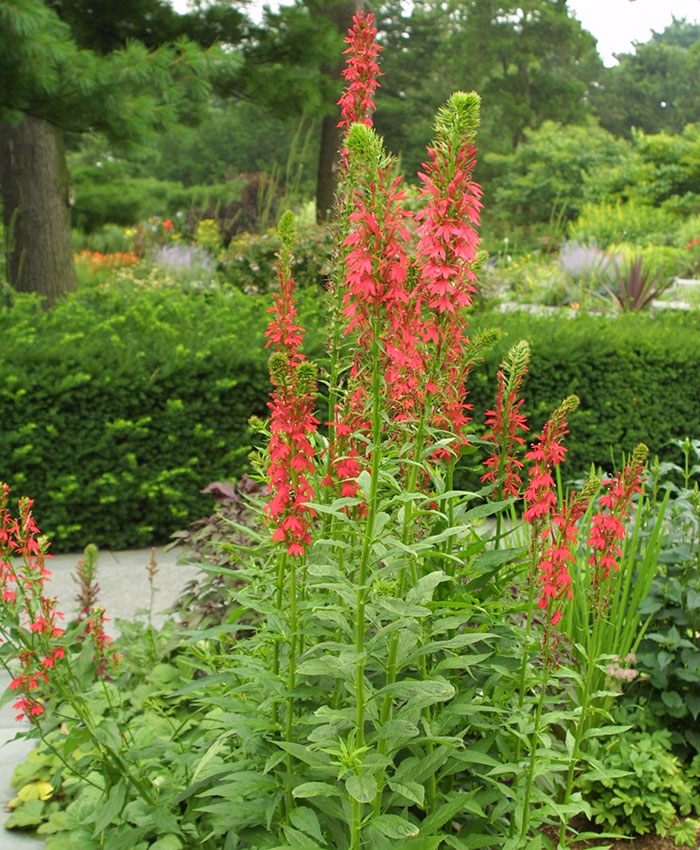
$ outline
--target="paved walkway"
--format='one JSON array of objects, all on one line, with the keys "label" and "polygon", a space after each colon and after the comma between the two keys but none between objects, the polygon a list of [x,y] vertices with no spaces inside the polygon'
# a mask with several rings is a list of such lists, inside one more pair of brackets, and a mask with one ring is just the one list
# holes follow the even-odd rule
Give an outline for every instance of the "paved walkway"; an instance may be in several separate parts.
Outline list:
[{"label": "paved walkway", "polygon": [[[151,553],[149,549],[113,553],[99,552],[96,579],[100,587],[98,603],[104,606],[109,621],[107,631],[113,636],[117,633],[114,620],[136,618],[138,609],[149,608],[150,590],[146,569]],[[15,793],[9,784],[15,766],[23,761],[34,744],[21,739],[14,740],[21,725],[15,721],[11,702],[0,709],[0,824],[10,815],[3,808]],[[176,565],[180,550],[164,553],[161,548],[156,548],[156,555],[159,571],[155,578],[154,623],[159,626],[166,618],[160,613],[173,603],[184,586],[199,573],[196,567]],[[77,588],[71,576],[80,555],[59,555],[46,562],[53,575],[47,584],[47,595],[58,597],[58,610],[63,612],[67,621],[77,613],[78,607],[75,599]],[[0,827],[0,850],[42,850],[43,842],[15,830],[5,830]],[[0,670],[0,694],[4,693],[10,679],[4,670]]]}]

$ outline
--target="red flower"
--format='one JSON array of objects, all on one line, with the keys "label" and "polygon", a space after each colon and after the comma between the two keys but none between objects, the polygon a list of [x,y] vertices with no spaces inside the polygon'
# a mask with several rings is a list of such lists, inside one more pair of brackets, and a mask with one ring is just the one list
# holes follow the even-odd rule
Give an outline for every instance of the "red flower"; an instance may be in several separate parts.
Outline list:
[{"label": "red flower", "polygon": [[348,35],[344,42],[349,45],[344,51],[344,55],[348,55],[346,66],[342,73],[347,85],[339,101],[342,117],[337,126],[349,128],[353,123],[360,122],[372,127],[371,114],[375,108],[373,97],[378,85],[377,77],[380,73],[376,60],[382,48],[375,42],[376,30],[374,26],[374,15],[361,11],[354,14],[352,28],[348,30]]},{"label": "red flower", "polygon": [[268,345],[273,345],[277,352],[270,357],[270,374],[274,389],[269,406],[271,412],[270,425],[271,434],[269,446],[270,464],[267,475],[272,498],[265,509],[268,518],[276,523],[272,540],[286,543],[289,555],[299,556],[304,554],[304,546],[311,542],[311,521],[313,514],[306,503],[315,499],[310,477],[314,470],[314,450],[311,439],[319,422],[313,414],[316,384],[314,365],[305,362],[300,350],[304,331],[298,324],[293,298],[294,282],[290,274],[291,258],[290,247],[294,237],[294,223],[291,213],[283,216],[280,222],[281,249],[277,266],[280,294],[274,296],[274,304],[269,310],[273,315],[267,329]]},{"label": "red flower", "polygon": [[174,226],[172,220],[168,218],[168,219],[164,220],[163,225],[163,229],[167,232],[173,229]]},{"label": "red flower", "polygon": [[469,421],[466,384],[469,368],[465,368],[468,345],[465,310],[471,306],[475,280],[473,266],[479,244],[478,233],[481,187],[472,179],[475,151],[472,141],[475,128],[474,117],[478,110],[478,97],[457,92],[438,113],[436,140],[428,150],[429,160],[418,175],[423,184],[420,195],[426,202],[423,210],[416,215],[418,240],[415,265],[419,274],[420,284],[417,291],[417,310],[424,316],[420,334],[429,352],[424,359],[433,363],[427,385],[433,410],[433,425],[451,430],[457,439],[451,446],[452,452],[467,443],[465,428]]},{"label": "red flower", "polygon": [[524,464],[516,457],[515,452],[518,446],[524,446],[524,440],[517,431],[528,431],[525,416],[519,412],[524,400],[518,398],[529,358],[529,345],[524,341],[511,349],[498,372],[498,387],[496,409],[486,411],[486,423],[492,430],[484,436],[491,444],[489,448],[491,454],[484,463],[488,471],[482,475],[481,480],[495,483],[499,480],[499,495],[506,498],[510,496],[518,497],[522,482],[519,472]]},{"label": "red flower", "polygon": [[552,474],[553,470],[564,458],[566,450],[561,441],[568,432],[567,421],[569,416],[578,405],[579,401],[575,395],[570,395],[554,412],[544,427],[539,439],[526,454],[525,459],[535,461],[529,472],[529,483],[524,496],[526,507],[523,516],[524,520],[533,525],[533,535],[537,537],[557,501]]},{"label": "red flower", "polygon": [[618,571],[618,559],[622,554],[620,543],[625,538],[625,528],[623,520],[628,518],[631,501],[634,494],[641,491],[648,450],[643,443],[635,448],[630,463],[613,479],[602,482],[609,491],[599,499],[600,503],[607,511],[599,511],[592,520],[587,544],[593,549],[588,562],[594,571],[593,580],[596,608],[605,603],[604,586],[612,570]]},{"label": "red flower", "polygon": [[63,647],[51,646],[51,642],[64,633],[56,624],[57,619],[62,619],[62,614],[56,610],[56,599],[43,596],[44,583],[50,573],[45,566],[46,555],[39,543],[39,530],[32,516],[33,500],[24,498],[19,501],[19,519],[11,518],[7,505],[9,490],[8,485],[0,485],[0,580],[2,587],[1,613],[10,626],[6,631],[6,639],[15,628],[26,629],[31,638],[25,641],[27,645],[15,652],[14,658],[20,669],[11,681],[10,688],[21,692],[23,697],[13,704],[18,711],[17,719],[38,717],[45,709],[30,692],[49,682],[47,671],[53,669],[57,661],[64,657]]}]

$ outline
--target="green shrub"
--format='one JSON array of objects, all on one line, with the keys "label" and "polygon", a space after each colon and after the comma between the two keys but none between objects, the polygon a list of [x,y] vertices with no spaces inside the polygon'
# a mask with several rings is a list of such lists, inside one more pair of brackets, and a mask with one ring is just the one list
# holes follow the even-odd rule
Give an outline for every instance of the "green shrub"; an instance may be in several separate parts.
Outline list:
[{"label": "green shrub", "polygon": [[659,729],[651,733],[644,731],[629,731],[612,739],[607,746],[598,749],[597,781],[584,781],[582,791],[591,805],[594,820],[612,830],[621,830],[628,834],[646,834],[653,830],[664,837],[672,829],[679,813],[686,816],[691,813],[700,814],[700,799],[698,795],[697,767],[686,772],[671,750],[670,731]]},{"label": "green shrub", "polygon": [[[50,311],[42,311],[36,299],[17,296],[13,308],[0,308],[0,332],[4,341],[0,361],[0,407],[3,425],[0,435],[0,479],[8,482],[17,494],[31,494],[35,499],[37,520],[58,551],[81,549],[88,541],[114,548],[132,547],[163,539],[206,511],[211,502],[198,492],[212,480],[237,476],[246,468],[249,438],[246,424],[251,413],[266,415],[268,376],[263,334],[267,323],[266,304],[236,292],[194,295],[170,287],[148,288],[142,283],[111,288],[93,288],[64,300]],[[308,324],[319,312],[317,299],[306,306]]]},{"label": "green shrub", "polygon": [[670,241],[681,220],[665,210],[631,201],[624,203],[618,201],[613,203],[584,204],[578,218],[568,226],[569,238],[585,244],[595,243],[602,248],[607,248],[613,244],[624,242],[636,242],[644,244],[664,244]]},{"label": "green shrub", "polygon": [[72,238],[73,248],[76,253],[83,251],[92,251],[104,253],[127,252],[133,250],[134,246],[133,234],[123,227],[116,224],[107,224],[99,229],[88,233],[76,229],[72,230]]},{"label": "green shrub", "polygon": [[[242,233],[231,241],[223,255],[220,268],[224,279],[242,291],[252,293],[265,293],[277,284],[277,274],[275,270],[275,260],[280,244],[276,233],[270,231],[261,235]],[[297,290],[307,287],[323,287],[328,280],[330,269],[327,257],[330,249],[330,232],[325,228],[313,225],[300,230],[294,252],[292,272]]]},{"label": "green shrub", "polygon": [[526,130],[524,139],[515,150],[507,154],[487,153],[486,162],[496,170],[496,177],[493,182],[493,195],[497,211],[511,223],[526,224],[534,222],[549,222],[554,210],[561,211],[565,220],[576,217],[587,197],[586,186],[586,175],[609,170],[628,157],[629,143],[612,135],[594,124],[563,126],[552,121],[546,121],[539,128]]}]

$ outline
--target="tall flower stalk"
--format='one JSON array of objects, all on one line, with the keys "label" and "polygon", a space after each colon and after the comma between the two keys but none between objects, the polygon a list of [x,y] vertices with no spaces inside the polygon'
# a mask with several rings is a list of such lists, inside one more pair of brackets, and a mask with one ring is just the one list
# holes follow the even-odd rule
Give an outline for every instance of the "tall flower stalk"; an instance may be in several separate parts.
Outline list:
[{"label": "tall flower stalk", "polygon": [[431,425],[451,431],[454,439],[446,455],[443,449],[439,454],[446,457],[458,453],[460,445],[468,444],[466,428],[469,421],[466,382],[469,371],[467,365],[469,342],[467,335],[467,310],[472,304],[475,287],[479,242],[477,228],[480,218],[482,188],[472,178],[476,152],[474,141],[479,122],[480,99],[476,93],[455,92],[437,113],[434,139],[428,150],[428,160],[418,175],[422,183],[420,195],[425,207],[415,216],[418,222],[415,266],[418,274],[417,307],[423,319],[421,335],[426,351],[424,358],[428,366],[425,377],[426,403],[431,411]]},{"label": "tall flower stalk", "polygon": [[[518,687],[518,713],[521,714],[524,703],[527,666],[530,655],[530,640],[533,622],[533,611],[538,579],[537,569],[546,549],[551,517],[557,503],[554,475],[554,468],[563,461],[566,453],[563,440],[568,431],[568,419],[579,403],[578,397],[571,395],[553,412],[536,441],[525,455],[525,459],[532,462],[529,472],[529,482],[524,495],[525,507],[523,518],[530,526],[529,551],[527,578],[528,590],[527,617]],[[522,748],[521,738],[517,737],[515,760],[519,764]],[[534,736],[538,735],[538,728],[541,705],[536,718]],[[511,821],[511,834],[515,833],[516,823]],[[523,811],[523,825],[529,815]],[[528,772],[527,789],[532,787]],[[539,699],[544,700],[543,687]]]},{"label": "tall flower stalk", "polygon": [[377,60],[382,48],[375,42],[376,32],[373,14],[360,11],[353,16],[353,24],[345,38],[347,62],[343,74],[346,85],[339,101],[341,116],[338,126],[345,129],[340,159],[335,224],[335,246],[329,286],[330,296],[330,324],[328,348],[329,369],[328,382],[329,442],[324,483],[343,495],[356,495],[354,480],[360,472],[359,462],[360,456],[354,437],[364,423],[364,403],[366,399],[361,387],[356,384],[341,399],[342,356],[345,343],[346,320],[344,314],[348,268],[346,259],[353,249],[347,241],[352,228],[351,215],[356,210],[356,193],[374,179],[377,167],[387,165],[358,156],[351,157],[347,143],[347,137],[353,125],[359,123],[371,129],[379,71]]},{"label": "tall flower stalk", "polygon": [[[583,691],[580,697],[581,710],[577,719],[563,800],[565,809],[569,801],[573,790],[576,766],[580,757],[582,740],[589,723],[589,711],[592,705],[597,662],[602,649],[600,645],[600,624],[606,614],[609,603],[607,592],[610,573],[618,570],[618,560],[622,554],[620,546],[626,535],[624,520],[628,519],[632,499],[636,493],[641,493],[648,453],[647,445],[639,444],[633,451],[629,464],[614,477],[603,482],[604,493],[599,499],[600,510],[593,516],[587,543],[591,552],[587,563],[592,571],[592,604],[594,612],[594,623],[592,636],[588,644],[585,661],[586,673]],[[562,820],[560,831],[560,847],[567,847],[566,821]]]},{"label": "tall flower stalk", "polygon": [[[314,499],[313,481],[315,452],[312,440],[318,423],[313,413],[316,387],[316,371],[314,365],[305,360],[300,350],[304,331],[299,325],[293,297],[294,281],[291,275],[291,252],[295,237],[294,219],[289,211],[281,218],[279,228],[281,246],[278,262],[279,291],[270,310],[272,317],[267,330],[268,344],[274,346],[275,351],[270,358],[270,375],[274,389],[269,406],[271,412],[268,480],[272,497],[265,510],[269,521],[274,522],[273,541],[281,544],[278,554],[275,602],[278,614],[282,614],[285,583],[288,579],[289,616],[286,711],[284,725],[284,738],[291,742],[295,709],[293,692],[296,684],[296,665],[300,638],[298,616],[297,561],[305,557],[306,548],[311,542],[313,512],[308,503]],[[279,641],[274,644],[273,673],[279,674]],[[286,795],[287,812],[292,808],[291,792]],[[292,756],[288,755],[287,760],[290,773],[294,769]]]},{"label": "tall flower stalk", "polygon": [[[527,432],[526,418],[520,411],[525,400],[519,396],[529,361],[530,353],[529,342],[522,340],[510,349],[497,374],[498,386],[495,408],[486,411],[486,425],[491,429],[485,436],[489,449],[489,455],[484,463],[486,471],[481,477],[482,482],[493,483],[497,501],[519,497],[522,484],[520,473],[524,462],[518,457],[518,452],[526,443],[520,432]],[[502,530],[503,513],[499,511],[497,518],[495,548],[499,548]]]}]

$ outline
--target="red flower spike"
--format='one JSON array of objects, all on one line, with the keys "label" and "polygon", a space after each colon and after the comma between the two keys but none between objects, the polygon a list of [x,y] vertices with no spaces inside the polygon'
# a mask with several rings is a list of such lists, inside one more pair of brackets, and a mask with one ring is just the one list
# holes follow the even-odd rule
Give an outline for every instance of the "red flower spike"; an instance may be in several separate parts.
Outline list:
[{"label": "red flower spike", "polygon": [[589,564],[593,569],[593,581],[596,610],[607,604],[605,593],[605,584],[611,572],[618,570],[618,560],[622,553],[620,544],[625,538],[624,520],[628,518],[632,499],[635,494],[641,492],[648,450],[643,443],[635,448],[630,463],[612,479],[604,480],[603,485],[608,490],[598,501],[605,510],[600,511],[593,517],[587,542],[591,549]]},{"label": "red flower spike", "polygon": [[468,443],[465,426],[469,423],[466,382],[469,370],[463,367],[469,344],[467,336],[465,310],[472,306],[475,278],[473,269],[479,244],[478,234],[481,188],[472,178],[475,152],[467,126],[463,121],[462,102],[474,99],[469,95],[456,93],[438,115],[436,140],[428,150],[429,160],[418,175],[423,185],[420,192],[426,207],[416,215],[418,241],[415,264],[421,281],[417,291],[417,312],[423,317],[419,333],[426,348],[425,361],[434,363],[430,384],[433,425],[453,431],[456,438],[449,450],[441,450],[441,454],[452,454]]},{"label": "red flower spike", "polygon": [[541,588],[538,607],[546,612],[546,620],[543,638],[543,647],[545,655],[545,663],[553,664],[553,652],[558,639],[552,630],[561,620],[566,603],[573,598],[569,565],[576,560],[572,552],[576,544],[579,534],[576,524],[586,511],[589,503],[600,488],[600,481],[593,475],[579,493],[571,495],[561,510],[552,513],[550,523],[541,533],[543,549],[536,571],[536,579]]},{"label": "red flower spike", "polygon": [[533,536],[537,536],[547,518],[556,504],[557,500],[554,488],[553,470],[564,458],[566,451],[561,441],[568,432],[567,423],[568,416],[578,407],[579,400],[575,395],[571,395],[554,412],[544,427],[539,439],[525,455],[525,459],[535,461],[529,472],[529,483],[524,496],[526,507],[523,516],[524,520],[533,525]]},{"label": "red flower spike", "polygon": [[309,475],[314,471],[315,450],[310,439],[317,429],[318,421],[313,414],[315,398],[315,366],[305,362],[300,349],[304,331],[296,322],[297,315],[293,298],[294,282],[290,274],[291,257],[290,248],[293,238],[293,217],[286,213],[280,222],[280,234],[283,244],[277,263],[280,292],[269,311],[274,314],[268,328],[268,345],[273,344],[278,352],[270,357],[270,374],[274,389],[269,406],[271,435],[269,446],[270,463],[267,475],[272,498],[265,508],[267,519],[274,522],[273,541],[287,544],[288,554],[301,557],[311,540],[311,521],[314,514],[306,504],[315,498]]},{"label": "red flower spike", "polygon": [[528,431],[525,416],[519,412],[524,400],[518,398],[529,359],[529,347],[528,342],[522,341],[510,350],[498,373],[498,387],[496,409],[486,411],[486,425],[492,429],[484,436],[490,443],[490,455],[483,464],[487,470],[481,477],[482,482],[488,481],[494,483],[499,480],[499,495],[506,498],[519,496],[522,481],[519,473],[524,465],[515,454],[518,447],[524,446],[524,439],[517,431]]},{"label": "red flower spike", "polygon": [[375,42],[376,30],[374,26],[374,15],[361,11],[354,15],[352,28],[348,30],[348,35],[344,42],[349,45],[343,52],[348,56],[346,67],[342,73],[347,85],[338,103],[341,108],[342,117],[337,126],[349,128],[353,123],[362,123],[372,127],[371,113],[376,109],[373,99],[375,91],[379,86],[377,78],[380,74],[376,60],[382,48]]}]

